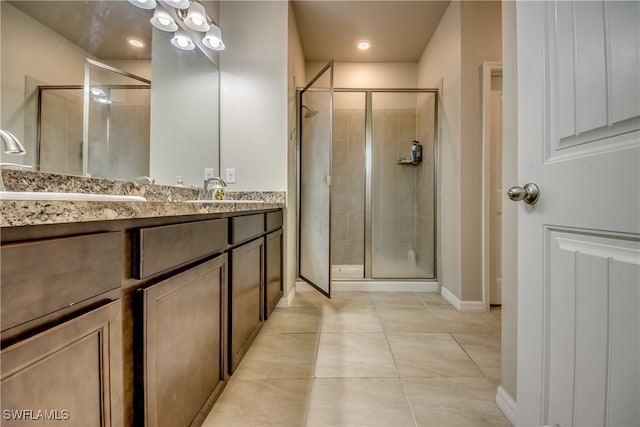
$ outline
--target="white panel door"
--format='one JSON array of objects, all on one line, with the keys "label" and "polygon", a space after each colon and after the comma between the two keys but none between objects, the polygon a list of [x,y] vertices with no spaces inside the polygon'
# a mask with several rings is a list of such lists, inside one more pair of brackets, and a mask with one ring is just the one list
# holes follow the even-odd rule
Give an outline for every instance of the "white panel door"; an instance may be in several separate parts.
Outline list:
[{"label": "white panel door", "polygon": [[539,202],[531,207],[519,201],[518,228],[518,364],[517,403],[519,425],[591,425],[640,426],[640,17],[640,2],[591,1],[575,2],[540,2],[517,3],[519,186],[533,181],[542,191]]}]

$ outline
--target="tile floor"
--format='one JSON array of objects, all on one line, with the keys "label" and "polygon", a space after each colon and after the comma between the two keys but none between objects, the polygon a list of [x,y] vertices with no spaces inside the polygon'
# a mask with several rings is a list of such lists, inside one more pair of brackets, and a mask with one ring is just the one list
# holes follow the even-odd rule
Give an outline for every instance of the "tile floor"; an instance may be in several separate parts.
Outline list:
[{"label": "tile floor", "polygon": [[298,292],[292,307],[275,309],[204,423],[204,427],[255,426],[496,426],[510,425],[495,403],[496,389],[500,382],[500,309],[485,313],[459,313],[440,296],[433,293],[335,292],[330,301],[316,292]]}]

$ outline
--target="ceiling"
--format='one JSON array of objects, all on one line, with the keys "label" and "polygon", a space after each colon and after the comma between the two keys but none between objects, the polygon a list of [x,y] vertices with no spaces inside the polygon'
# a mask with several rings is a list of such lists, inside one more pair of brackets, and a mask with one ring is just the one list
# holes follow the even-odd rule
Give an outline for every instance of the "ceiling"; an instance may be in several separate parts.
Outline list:
[{"label": "ceiling", "polygon": [[[342,0],[301,0],[292,2],[306,62],[315,62],[332,60],[350,62],[417,62],[448,5],[450,1],[414,0],[373,1],[367,0],[350,1]],[[14,6],[101,59],[149,59],[151,54],[151,26],[148,22],[153,12],[135,7],[125,0],[79,1],[44,1],[8,1]],[[146,43],[143,49],[132,48],[127,43],[127,37],[135,37]],[[366,51],[357,50],[356,43],[363,38],[371,42],[371,48]]]},{"label": "ceiling", "polygon": [[[303,0],[292,2],[305,59],[309,62],[323,62],[331,60],[349,62],[417,62],[436,28],[450,1],[415,0],[411,1],[362,1],[326,0]],[[364,39],[370,41],[371,47],[365,51],[358,50],[356,43]]]},{"label": "ceiling", "polygon": [[[124,0],[106,1],[10,1],[7,2],[64,37],[72,41],[86,51],[101,59],[147,59],[151,57],[151,26],[149,22],[153,12],[136,7]],[[137,38],[145,43],[144,48],[133,48],[126,42],[129,37]]]}]

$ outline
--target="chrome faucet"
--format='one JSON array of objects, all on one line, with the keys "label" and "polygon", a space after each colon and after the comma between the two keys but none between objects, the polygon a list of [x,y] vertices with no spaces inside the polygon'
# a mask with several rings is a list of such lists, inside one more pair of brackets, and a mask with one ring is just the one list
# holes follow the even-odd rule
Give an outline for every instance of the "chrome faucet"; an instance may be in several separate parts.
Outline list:
[{"label": "chrome faucet", "polygon": [[150,177],[146,176],[138,176],[135,180],[136,183],[149,184],[155,184],[155,180],[152,180]]},{"label": "chrome faucet", "polygon": [[[7,154],[20,155],[26,154],[26,150],[20,142],[14,135],[9,132],[0,129],[0,138],[2,141],[3,152]],[[2,177],[2,173],[1,169],[5,166],[23,169],[30,169],[31,166],[12,163],[0,163],[0,190],[4,190],[4,186]]]},{"label": "chrome faucet", "polygon": [[205,180],[202,189],[199,189],[198,194],[198,200],[207,200],[212,199],[211,190],[209,187],[212,182],[215,187],[223,188],[227,186],[227,183],[220,177],[214,177]]}]

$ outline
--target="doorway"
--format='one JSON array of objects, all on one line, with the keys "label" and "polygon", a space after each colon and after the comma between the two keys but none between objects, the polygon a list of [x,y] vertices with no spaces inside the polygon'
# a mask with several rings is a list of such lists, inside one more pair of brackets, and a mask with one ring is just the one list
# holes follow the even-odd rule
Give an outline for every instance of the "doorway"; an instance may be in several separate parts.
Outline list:
[{"label": "doorway", "polygon": [[501,264],[502,252],[502,204],[503,200],[502,179],[502,64],[495,62],[487,62],[482,65],[481,72],[482,83],[483,121],[483,262],[483,299],[485,310],[489,311],[491,305],[498,306],[502,304],[502,268]]}]

